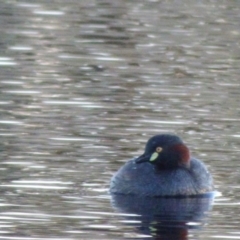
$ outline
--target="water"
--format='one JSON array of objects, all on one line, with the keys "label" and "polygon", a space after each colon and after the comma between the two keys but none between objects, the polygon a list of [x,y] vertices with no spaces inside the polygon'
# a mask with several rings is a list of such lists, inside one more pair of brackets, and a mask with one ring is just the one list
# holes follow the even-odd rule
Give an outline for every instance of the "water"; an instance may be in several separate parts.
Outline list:
[{"label": "water", "polygon": [[[239,21],[240,2],[236,1],[132,1],[75,1],[21,1],[8,0],[0,3],[1,42],[0,55],[0,85],[1,89],[0,102],[1,107],[0,114],[1,162],[0,239],[124,239],[129,238],[152,239],[157,238],[156,231],[142,231],[141,220],[133,213],[126,213],[113,206],[108,192],[109,180],[114,172],[127,160],[142,153],[146,140],[154,134],[161,132],[174,132],[181,136],[191,149],[192,154],[205,162],[214,176],[216,189],[223,194],[217,197],[211,206],[205,205],[204,211],[206,215],[192,221],[188,224],[201,227],[190,227],[176,233],[174,239],[239,239],[239,206],[240,200],[239,181],[239,140],[240,136],[239,77],[240,54],[239,47],[240,38]],[[147,229],[153,230],[159,226],[154,225]],[[163,232],[163,239],[168,236],[168,232]]]}]

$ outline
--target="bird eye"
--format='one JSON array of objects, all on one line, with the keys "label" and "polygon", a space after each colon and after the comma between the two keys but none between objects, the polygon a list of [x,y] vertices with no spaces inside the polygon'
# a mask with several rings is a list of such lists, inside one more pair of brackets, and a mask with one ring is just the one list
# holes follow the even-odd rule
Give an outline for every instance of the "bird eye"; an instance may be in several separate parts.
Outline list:
[{"label": "bird eye", "polygon": [[162,149],[161,147],[157,147],[156,150],[157,153],[159,153],[163,150]]}]

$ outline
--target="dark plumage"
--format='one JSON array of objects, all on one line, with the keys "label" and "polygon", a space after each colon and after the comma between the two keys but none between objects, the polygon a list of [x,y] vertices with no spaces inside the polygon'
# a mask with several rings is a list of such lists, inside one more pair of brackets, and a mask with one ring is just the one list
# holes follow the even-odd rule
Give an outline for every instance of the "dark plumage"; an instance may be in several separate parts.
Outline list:
[{"label": "dark plumage", "polygon": [[137,158],[129,161],[119,169],[111,179],[110,189],[110,193],[129,194],[148,196],[192,196],[199,195],[211,192],[213,189],[212,178],[203,162],[194,158],[190,157],[189,149],[178,136],[166,134],[157,135],[149,139],[146,145],[144,154]]}]

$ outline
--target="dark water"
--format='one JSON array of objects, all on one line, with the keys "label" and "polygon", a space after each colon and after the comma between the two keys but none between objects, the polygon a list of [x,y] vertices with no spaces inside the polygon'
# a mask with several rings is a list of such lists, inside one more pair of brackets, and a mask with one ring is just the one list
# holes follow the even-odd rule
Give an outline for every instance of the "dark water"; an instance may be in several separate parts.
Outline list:
[{"label": "dark water", "polygon": [[[0,122],[1,155],[0,239],[136,239],[240,239],[239,222],[240,189],[239,185],[240,119],[239,95],[240,91],[240,14],[240,1],[234,1],[150,1],[122,1],[98,0],[85,1],[9,0],[0,2],[1,47],[0,52]],[[154,219],[140,219],[136,211],[124,211],[110,199],[108,192],[109,180],[113,173],[127,160],[142,153],[146,140],[155,133],[174,132],[181,136],[192,150],[192,154],[205,162],[214,176],[216,189],[223,194],[212,203],[205,203],[198,208],[198,203],[189,203],[191,214],[186,210],[182,215],[195,218],[167,218],[175,222],[169,232],[157,224]],[[187,223],[190,227],[179,228],[175,235],[168,235],[174,232],[176,222]],[[154,229],[164,229],[160,233]]]}]

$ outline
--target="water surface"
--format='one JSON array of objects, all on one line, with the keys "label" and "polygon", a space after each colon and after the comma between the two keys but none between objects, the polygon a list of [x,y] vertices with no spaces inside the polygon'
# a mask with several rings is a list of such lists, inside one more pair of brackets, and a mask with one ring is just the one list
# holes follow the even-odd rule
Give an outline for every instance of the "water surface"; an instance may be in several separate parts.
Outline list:
[{"label": "water surface", "polygon": [[142,153],[146,140],[154,134],[165,132],[173,132],[181,136],[191,149],[192,154],[205,162],[214,176],[216,189],[223,195],[216,198],[205,220],[192,222],[202,227],[190,228],[179,235],[179,239],[240,239],[239,228],[239,173],[240,165],[239,160],[240,116],[239,97],[240,53],[239,49],[240,35],[239,25],[240,19],[240,3],[236,1],[200,1],[196,2],[184,1],[95,1],[61,1],[9,1],[0,3],[1,42],[0,55],[0,85],[1,89],[0,102],[1,174],[0,239],[102,239],[155,238],[150,232],[139,232],[129,219],[129,214],[118,212],[112,205],[108,192],[109,180],[114,172],[127,160]]}]

